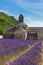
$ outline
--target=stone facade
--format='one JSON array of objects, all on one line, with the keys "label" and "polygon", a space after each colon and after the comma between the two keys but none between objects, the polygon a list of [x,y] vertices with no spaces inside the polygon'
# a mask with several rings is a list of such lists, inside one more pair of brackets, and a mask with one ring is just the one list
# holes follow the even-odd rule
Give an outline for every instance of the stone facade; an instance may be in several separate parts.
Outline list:
[{"label": "stone facade", "polygon": [[26,41],[27,37],[27,25],[24,23],[19,23],[19,24],[13,27],[5,27],[3,33],[3,38],[16,39],[25,39]]},{"label": "stone facade", "polygon": [[23,22],[23,18],[25,18],[21,15],[19,16],[19,20],[20,24],[19,22],[18,25],[11,27],[7,27],[7,25],[4,29],[3,34],[3,38],[16,39],[21,39],[26,40],[26,39],[30,40],[28,39],[35,40],[43,40],[43,27],[29,27]]},{"label": "stone facade", "polygon": [[25,30],[21,27],[19,28],[15,31],[10,32],[12,31],[7,31],[7,32],[3,34],[3,38],[15,39],[25,39],[26,41],[27,37],[27,31]]},{"label": "stone facade", "polygon": [[27,39],[37,40],[38,38],[37,33],[36,32],[32,33],[34,32],[28,32],[27,35]]}]

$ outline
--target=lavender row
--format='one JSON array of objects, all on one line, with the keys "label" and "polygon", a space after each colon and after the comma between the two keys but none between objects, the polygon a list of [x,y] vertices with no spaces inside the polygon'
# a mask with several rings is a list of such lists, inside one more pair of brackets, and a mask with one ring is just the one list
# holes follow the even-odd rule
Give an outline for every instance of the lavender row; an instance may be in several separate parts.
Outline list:
[{"label": "lavender row", "polygon": [[25,52],[27,53],[23,55],[11,63],[9,64],[12,65],[42,65],[40,64],[42,60],[41,55],[41,48],[38,46],[41,46],[41,40],[37,45],[30,50],[31,51]]},{"label": "lavender row", "polygon": [[9,39],[0,39],[0,54],[2,50],[3,51],[5,52],[3,53],[7,52],[14,51],[12,52],[17,51],[20,49],[24,50],[25,49],[29,47],[29,45],[33,45],[37,40],[33,41],[35,40],[25,40],[27,41],[23,40],[15,40],[11,39],[13,40]]}]

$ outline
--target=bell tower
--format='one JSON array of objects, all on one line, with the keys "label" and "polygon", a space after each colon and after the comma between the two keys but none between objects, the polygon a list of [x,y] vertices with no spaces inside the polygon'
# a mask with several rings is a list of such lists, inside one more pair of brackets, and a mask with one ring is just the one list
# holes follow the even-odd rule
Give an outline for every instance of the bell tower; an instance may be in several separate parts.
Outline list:
[{"label": "bell tower", "polygon": [[19,23],[24,21],[24,18],[22,14],[20,14],[19,19]]}]

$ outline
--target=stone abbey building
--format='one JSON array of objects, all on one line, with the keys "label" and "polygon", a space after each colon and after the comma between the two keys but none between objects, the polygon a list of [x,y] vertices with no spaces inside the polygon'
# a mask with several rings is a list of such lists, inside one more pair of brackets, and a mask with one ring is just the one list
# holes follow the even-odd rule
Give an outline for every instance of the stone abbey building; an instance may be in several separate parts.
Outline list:
[{"label": "stone abbey building", "polygon": [[17,25],[12,27],[6,26],[4,29],[3,34],[3,38],[13,39],[17,39],[28,40],[26,39],[30,40],[28,39],[37,40],[43,40],[43,27],[28,27],[28,25],[23,22],[24,20],[24,18],[22,14],[19,16],[19,21]]}]

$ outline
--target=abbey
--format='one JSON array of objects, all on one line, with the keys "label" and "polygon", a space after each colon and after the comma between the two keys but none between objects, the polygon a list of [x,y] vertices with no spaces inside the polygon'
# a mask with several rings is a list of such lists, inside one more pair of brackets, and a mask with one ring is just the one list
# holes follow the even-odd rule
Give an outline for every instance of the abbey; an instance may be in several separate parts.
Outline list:
[{"label": "abbey", "polygon": [[22,14],[20,14],[18,24],[17,25],[12,27],[8,26],[5,27],[3,33],[3,38],[14,39],[18,39],[27,40],[31,39],[32,40],[43,40],[43,27],[28,27],[28,25],[24,23],[24,18]]}]

